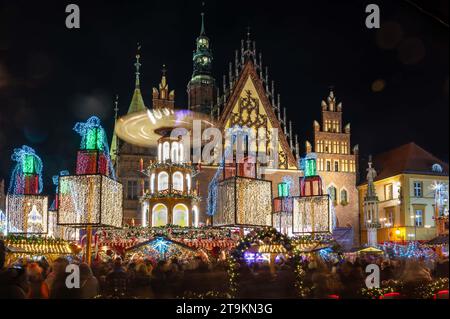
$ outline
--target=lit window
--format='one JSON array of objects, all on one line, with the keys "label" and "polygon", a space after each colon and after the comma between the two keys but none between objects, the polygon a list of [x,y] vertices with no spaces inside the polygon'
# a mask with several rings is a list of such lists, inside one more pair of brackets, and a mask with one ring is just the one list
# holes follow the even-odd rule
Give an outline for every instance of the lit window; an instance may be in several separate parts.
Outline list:
[{"label": "lit window", "polygon": [[153,208],[152,215],[152,226],[155,227],[165,226],[168,222],[168,210],[166,205],[162,204],[158,203],[160,204],[156,204]]},{"label": "lit window", "polygon": [[171,160],[173,163],[177,163],[178,161],[178,144],[177,142],[173,142],[172,144],[171,155]]},{"label": "lit window", "polygon": [[173,185],[173,189],[179,191],[183,191],[183,176],[181,172],[175,172],[174,174],[173,172],[172,179]]},{"label": "lit window", "polygon": [[154,187],[155,177],[155,173],[152,173],[150,179],[150,191],[153,195],[154,191]]},{"label": "lit window", "polygon": [[181,162],[181,164],[184,160],[184,147],[183,143],[180,143],[179,146],[179,162]]},{"label": "lit window", "polygon": [[385,194],[385,200],[389,200],[393,199],[393,184],[388,184],[384,186]]},{"label": "lit window", "polygon": [[186,205],[182,204],[177,204],[173,209],[173,224],[178,226],[185,227],[189,226],[189,211]]},{"label": "lit window", "polygon": [[163,147],[163,156],[162,160],[165,161],[170,159],[170,146],[169,142],[164,142]]},{"label": "lit window", "polygon": [[169,176],[167,172],[160,172],[158,175],[158,191],[167,190],[168,188],[168,182]]},{"label": "lit window", "polygon": [[421,197],[423,196],[422,191],[422,182],[418,181],[414,181],[413,185],[414,197]]},{"label": "lit window", "polygon": [[436,163],[432,165],[432,170],[433,172],[437,172],[439,173],[443,172],[443,169],[441,165]]},{"label": "lit window", "polygon": [[332,201],[335,202],[337,201],[337,192],[335,187],[334,186],[330,186],[328,189],[328,193]]},{"label": "lit window", "polygon": [[191,190],[191,179],[190,174],[186,174],[186,182],[188,194]]},{"label": "lit window", "polygon": [[423,210],[421,209],[416,209],[415,212],[415,226],[418,227],[422,227],[423,225]]},{"label": "lit window", "polygon": [[343,204],[347,204],[348,202],[348,194],[346,190],[344,189],[342,189],[341,192],[340,196],[341,200],[342,205]]},{"label": "lit window", "polygon": [[158,161],[161,162],[162,160],[162,145],[160,142],[158,145]]}]

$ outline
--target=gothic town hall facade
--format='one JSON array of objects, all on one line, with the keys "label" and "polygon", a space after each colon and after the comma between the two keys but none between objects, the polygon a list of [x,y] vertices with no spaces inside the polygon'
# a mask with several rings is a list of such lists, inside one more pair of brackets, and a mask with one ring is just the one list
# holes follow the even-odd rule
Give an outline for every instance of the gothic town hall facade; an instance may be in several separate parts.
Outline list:
[{"label": "gothic town hall facade", "polygon": [[[272,195],[276,196],[278,182],[290,181],[290,194],[296,197],[299,193],[299,178],[304,175],[300,165],[300,158],[309,153],[315,153],[317,160],[317,170],[323,181],[323,191],[329,193],[335,209],[337,229],[344,233],[350,233],[354,245],[359,243],[358,197],[356,187],[357,179],[358,147],[351,144],[350,124],[344,122],[343,105],[333,90],[325,92],[322,102],[310,107],[313,112],[321,115],[321,121],[314,121],[312,128],[314,141],[304,141],[305,149],[301,155],[299,144],[299,137],[293,133],[293,121],[288,120],[287,108],[281,105],[280,95],[275,92],[274,81],[269,79],[268,70],[263,64],[262,54],[255,51],[255,44],[247,33],[247,40],[241,40],[241,48],[234,52],[233,61],[222,68],[228,71],[219,85],[213,74],[213,57],[211,41],[206,34],[202,13],[201,31],[195,42],[192,77],[187,81],[188,100],[185,108],[208,115],[213,119],[222,132],[236,125],[250,127],[258,131],[268,132],[275,127],[278,131],[278,145],[276,150],[267,146],[262,150],[268,154],[278,152],[278,169],[267,169],[258,177],[272,181]],[[142,172],[157,156],[157,149],[139,147],[120,140],[114,132],[111,147],[111,157],[115,164],[117,175],[124,187],[124,224],[141,225],[143,213],[140,199],[149,187],[149,181]],[[174,108],[175,92],[169,89],[169,85],[164,69],[159,86],[152,89],[152,101],[144,101],[141,92],[139,55],[137,55],[135,88],[128,109],[129,114],[147,109]],[[196,226],[211,224],[210,218],[207,214],[207,202],[209,184],[217,170],[217,164],[199,163],[196,174],[191,182],[200,200],[196,207]]]}]

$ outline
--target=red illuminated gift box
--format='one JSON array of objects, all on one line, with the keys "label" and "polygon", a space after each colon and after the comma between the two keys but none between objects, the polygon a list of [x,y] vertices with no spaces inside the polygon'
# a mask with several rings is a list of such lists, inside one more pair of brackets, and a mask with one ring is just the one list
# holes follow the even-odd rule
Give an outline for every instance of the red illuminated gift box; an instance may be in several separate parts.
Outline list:
[{"label": "red illuminated gift box", "polygon": [[80,150],[77,154],[77,162],[76,173],[77,175],[96,174],[100,174],[108,176],[108,162],[106,157],[104,153],[95,150],[91,151],[87,150]]},{"label": "red illuminated gift box", "polygon": [[309,177],[301,178],[300,181],[300,194],[302,197],[309,196],[314,196],[323,195],[322,185],[322,181],[320,176],[311,176]]},{"label": "red illuminated gift box", "polygon": [[273,201],[274,209],[274,213],[284,212],[288,213],[292,213],[293,211],[293,197],[275,197]]},{"label": "red illuminated gift box", "polygon": [[226,163],[224,169],[224,179],[228,179],[228,178],[237,176],[241,177],[256,178],[256,166],[254,158],[248,156],[243,158],[241,162],[237,163],[234,159],[233,163]]},{"label": "red illuminated gift box", "polygon": [[39,179],[38,175],[25,175],[25,177],[24,194],[31,195],[37,195],[39,192]]}]

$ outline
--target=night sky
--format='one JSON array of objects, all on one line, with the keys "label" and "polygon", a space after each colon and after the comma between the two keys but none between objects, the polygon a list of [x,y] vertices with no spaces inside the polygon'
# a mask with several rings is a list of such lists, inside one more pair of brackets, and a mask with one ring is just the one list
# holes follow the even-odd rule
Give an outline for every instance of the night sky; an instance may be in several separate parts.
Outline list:
[{"label": "night sky", "polygon": [[[79,145],[79,137],[72,129],[76,121],[84,121],[92,115],[100,116],[110,138],[113,124],[113,101],[116,94],[120,97],[120,114],[126,114],[134,87],[134,58],[137,41],[142,45],[141,89],[147,106],[151,107],[151,89],[159,83],[162,65],[167,64],[169,85],[176,90],[176,107],[185,108],[187,104],[186,86],[192,72],[192,54],[195,39],[200,32],[200,11],[206,11],[206,32],[211,40],[214,52],[214,74],[221,87],[223,73],[228,73],[228,62],[234,60],[234,50],[239,48],[248,26],[273,80],[297,132],[303,149],[305,139],[311,140],[313,119],[320,120],[321,100],[327,96],[329,86],[333,84],[338,101],[343,101],[344,123],[351,122],[353,144],[359,144],[362,162],[371,154],[376,154],[408,142],[413,141],[448,163],[449,144],[448,133],[449,106],[448,101],[449,77],[448,11],[448,1],[414,1],[436,17],[430,16],[406,1],[254,1],[207,1],[203,10],[200,1],[54,1],[0,1],[0,176],[8,180],[12,164],[10,157],[13,148],[26,144],[34,148],[44,161],[46,192],[50,192],[51,176],[64,169],[74,170],[76,151]],[[65,6],[70,3],[79,4],[81,11],[81,30],[70,30],[65,28]],[[379,4],[381,11],[382,28],[378,30],[365,28],[365,6],[370,3]]]}]

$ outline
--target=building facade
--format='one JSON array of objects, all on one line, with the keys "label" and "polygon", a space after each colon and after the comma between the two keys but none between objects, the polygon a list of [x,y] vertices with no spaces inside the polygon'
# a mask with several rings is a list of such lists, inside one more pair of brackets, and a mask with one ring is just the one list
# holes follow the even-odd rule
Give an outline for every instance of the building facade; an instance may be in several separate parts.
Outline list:
[{"label": "building facade", "polygon": [[[374,181],[375,191],[378,197],[378,214],[380,226],[377,235],[378,242],[392,241],[401,242],[415,240],[424,241],[432,239],[437,235],[436,218],[441,215],[448,215],[448,201],[436,204],[436,186],[440,185],[448,189],[449,178],[448,173],[448,165],[414,143],[409,143],[374,157],[374,168],[378,174]],[[364,215],[364,197],[367,191],[367,182],[357,186],[360,200],[361,224],[361,239],[366,243],[367,233],[367,219]]]},{"label": "building facade", "polygon": [[338,103],[333,90],[330,90],[328,97],[321,102],[322,112],[322,119],[321,124],[315,120],[313,126],[314,134],[313,146],[307,140],[306,145],[306,153],[313,152],[317,154],[317,170],[322,179],[325,190],[331,197],[336,215],[336,227],[352,228],[354,237],[357,240],[359,236],[358,193],[356,188],[358,167],[358,144],[351,148],[351,139],[350,124],[343,125],[343,117],[342,102]]},{"label": "building facade", "polygon": [[[304,175],[300,165],[300,153],[298,137],[293,131],[293,122],[288,120],[287,109],[281,106],[281,96],[275,92],[275,82],[269,78],[268,66],[263,65],[262,53],[256,53],[256,46],[247,33],[247,40],[242,40],[240,49],[235,51],[234,59],[228,65],[227,72],[219,89],[213,74],[212,66],[213,58],[210,39],[206,35],[203,17],[200,34],[196,40],[196,48],[193,55],[193,74],[187,85],[188,101],[187,109],[209,115],[223,134],[223,150],[227,150],[227,132],[234,127],[247,127],[257,139],[246,144],[246,152],[258,152],[267,156],[268,162],[257,164],[258,178],[272,182],[272,194],[277,194],[277,186],[281,183],[288,183],[291,196],[300,196],[300,178]],[[317,155],[318,175],[322,176],[324,192],[328,191],[333,198],[338,224],[357,232],[359,223],[356,186],[357,156],[357,146],[351,152],[349,124],[342,130],[342,103],[337,103],[332,90],[327,100],[322,103],[322,126],[315,122],[314,127],[314,151]],[[151,211],[143,215],[139,200],[150,188],[151,180],[142,173],[157,157],[157,150],[138,147],[121,141],[114,135],[112,146],[112,157],[116,164],[117,175],[124,186],[125,198],[124,209],[125,223],[150,224],[150,219],[144,220],[142,216],[151,216]],[[195,203],[197,217],[191,217],[190,225],[211,224],[212,217],[208,215],[208,194],[211,182],[216,176],[220,162],[219,158],[215,161],[195,163],[196,171],[192,176],[192,184],[195,188],[199,201]],[[152,108],[174,108],[175,93],[169,90],[165,72],[158,89],[154,88]],[[140,90],[139,55],[136,60],[136,84],[128,114],[146,109]],[[314,152],[311,145],[307,143],[306,153]],[[276,137],[277,145],[269,143]]]}]

